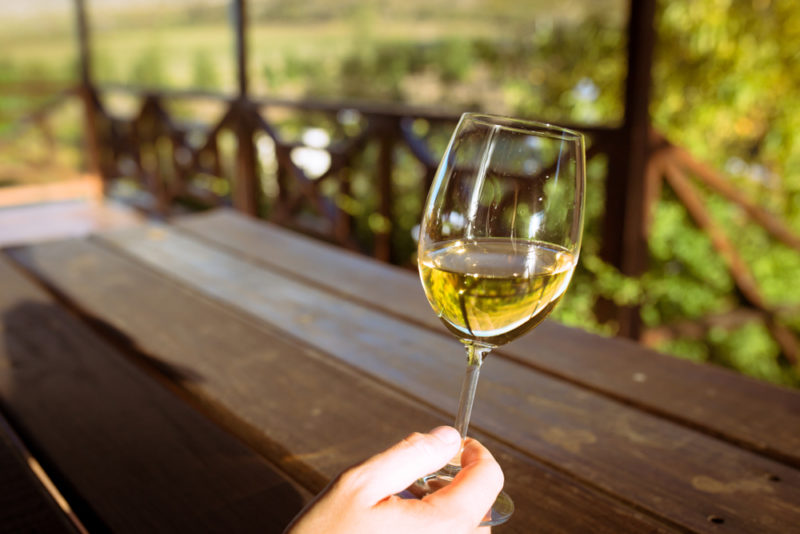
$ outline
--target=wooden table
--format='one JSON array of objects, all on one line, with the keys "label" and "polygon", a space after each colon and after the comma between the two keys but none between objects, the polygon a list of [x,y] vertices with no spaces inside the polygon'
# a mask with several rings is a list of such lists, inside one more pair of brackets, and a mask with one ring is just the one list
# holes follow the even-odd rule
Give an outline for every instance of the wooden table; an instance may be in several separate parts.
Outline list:
[{"label": "wooden table", "polygon": [[[341,470],[411,433],[452,421],[464,365],[461,347],[432,314],[415,275],[225,210],[77,239],[9,249],[0,258],[0,407],[8,425],[0,428],[0,531],[75,531],[28,468],[21,443],[39,463],[87,530],[94,532],[278,532],[313,494]],[[471,431],[493,451],[506,473],[506,488],[518,506],[510,522],[496,532],[640,533],[645,532],[800,532],[800,394],[716,369],[660,355],[623,340],[605,339],[547,321],[540,328],[489,357],[483,369]]]}]

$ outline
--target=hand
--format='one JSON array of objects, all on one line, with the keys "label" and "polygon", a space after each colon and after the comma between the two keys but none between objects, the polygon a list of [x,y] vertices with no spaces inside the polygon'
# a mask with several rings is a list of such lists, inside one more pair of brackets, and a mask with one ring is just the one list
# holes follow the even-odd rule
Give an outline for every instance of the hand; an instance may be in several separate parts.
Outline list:
[{"label": "hand", "polygon": [[465,442],[461,457],[462,469],[449,485],[419,500],[405,500],[394,495],[410,486],[417,479],[439,469],[458,453],[461,441],[458,432],[453,427],[437,427],[427,434],[414,433],[387,450],[344,472],[327,487],[287,528],[286,534],[380,534],[487,533],[491,529],[477,527],[503,487],[503,475],[499,466],[488,450],[478,442],[469,438]]}]

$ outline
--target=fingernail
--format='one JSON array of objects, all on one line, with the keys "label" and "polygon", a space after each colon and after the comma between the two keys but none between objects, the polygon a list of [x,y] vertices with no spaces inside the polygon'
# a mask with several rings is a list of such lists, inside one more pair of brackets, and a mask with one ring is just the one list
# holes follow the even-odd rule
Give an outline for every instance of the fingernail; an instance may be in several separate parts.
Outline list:
[{"label": "fingernail", "polygon": [[428,433],[435,436],[445,443],[449,444],[461,442],[461,436],[455,428],[448,426],[441,426],[433,429]]}]

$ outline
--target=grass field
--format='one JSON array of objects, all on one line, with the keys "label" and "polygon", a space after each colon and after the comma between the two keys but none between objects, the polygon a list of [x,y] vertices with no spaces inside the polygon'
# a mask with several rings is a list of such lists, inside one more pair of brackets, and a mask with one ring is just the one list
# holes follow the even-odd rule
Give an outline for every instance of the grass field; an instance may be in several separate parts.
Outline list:
[{"label": "grass field", "polygon": [[[586,1],[564,0],[556,6],[551,2],[539,1],[521,3],[509,0],[458,0],[441,5],[421,0],[391,0],[383,2],[343,0],[333,9],[326,0],[311,0],[301,3],[274,0],[267,2],[250,2],[249,73],[254,91],[296,92],[297,81],[284,79],[282,83],[268,85],[263,72],[291,69],[291,62],[315,62],[326,68],[335,68],[344,56],[391,42],[424,44],[449,39],[503,39],[532,33],[534,29],[577,21],[596,12],[603,12],[609,25],[621,27],[625,17],[625,2],[621,0]],[[227,2],[184,0],[164,5],[145,1],[129,4],[104,0],[89,0],[88,6],[95,77],[101,82],[143,83],[180,88],[196,87],[198,70],[204,70],[218,88],[229,91],[234,85],[234,44]],[[75,77],[77,53],[73,14],[67,10],[7,22],[13,22],[0,38],[4,53],[0,63],[7,77],[61,79]],[[0,22],[5,10],[0,6]]]},{"label": "grass field", "polygon": [[[219,88],[229,90],[234,87],[235,74],[233,33],[229,25],[222,23],[144,28],[128,28],[98,29],[92,35],[91,41],[96,78],[100,82],[137,83],[137,75],[148,61],[150,69],[159,69],[162,85],[175,88],[194,87],[193,70],[201,59],[210,65],[219,80]],[[497,27],[462,20],[445,26],[436,21],[398,21],[360,30],[357,23],[337,20],[305,23],[253,24],[249,34],[249,74],[256,90],[268,91],[263,73],[265,67],[281,70],[289,60],[314,61],[331,65],[338,64],[345,55],[361,48],[383,43],[410,41],[421,43],[464,36],[477,37],[490,37],[497,34]],[[5,44],[4,62],[22,77],[29,73],[48,79],[66,79],[75,72],[77,49],[74,36],[66,32],[59,32],[44,38],[33,35]]]}]

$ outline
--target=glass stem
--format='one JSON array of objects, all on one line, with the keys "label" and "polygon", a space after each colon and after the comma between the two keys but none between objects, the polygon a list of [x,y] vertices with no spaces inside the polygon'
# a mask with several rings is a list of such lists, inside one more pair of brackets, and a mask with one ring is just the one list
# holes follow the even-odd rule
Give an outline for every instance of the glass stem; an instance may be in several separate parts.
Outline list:
[{"label": "glass stem", "polygon": [[[473,342],[465,342],[467,354],[467,370],[462,384],[458,410],[454,425],[461,435],[463,448],[463,442],[467,436],[471,413],[479,377],[481,365],[484,357],[492,348]],[[450,461],[444,470],[453,477],[460,469],[461,461],[460,463],[461,450],[458,455]]]}]

